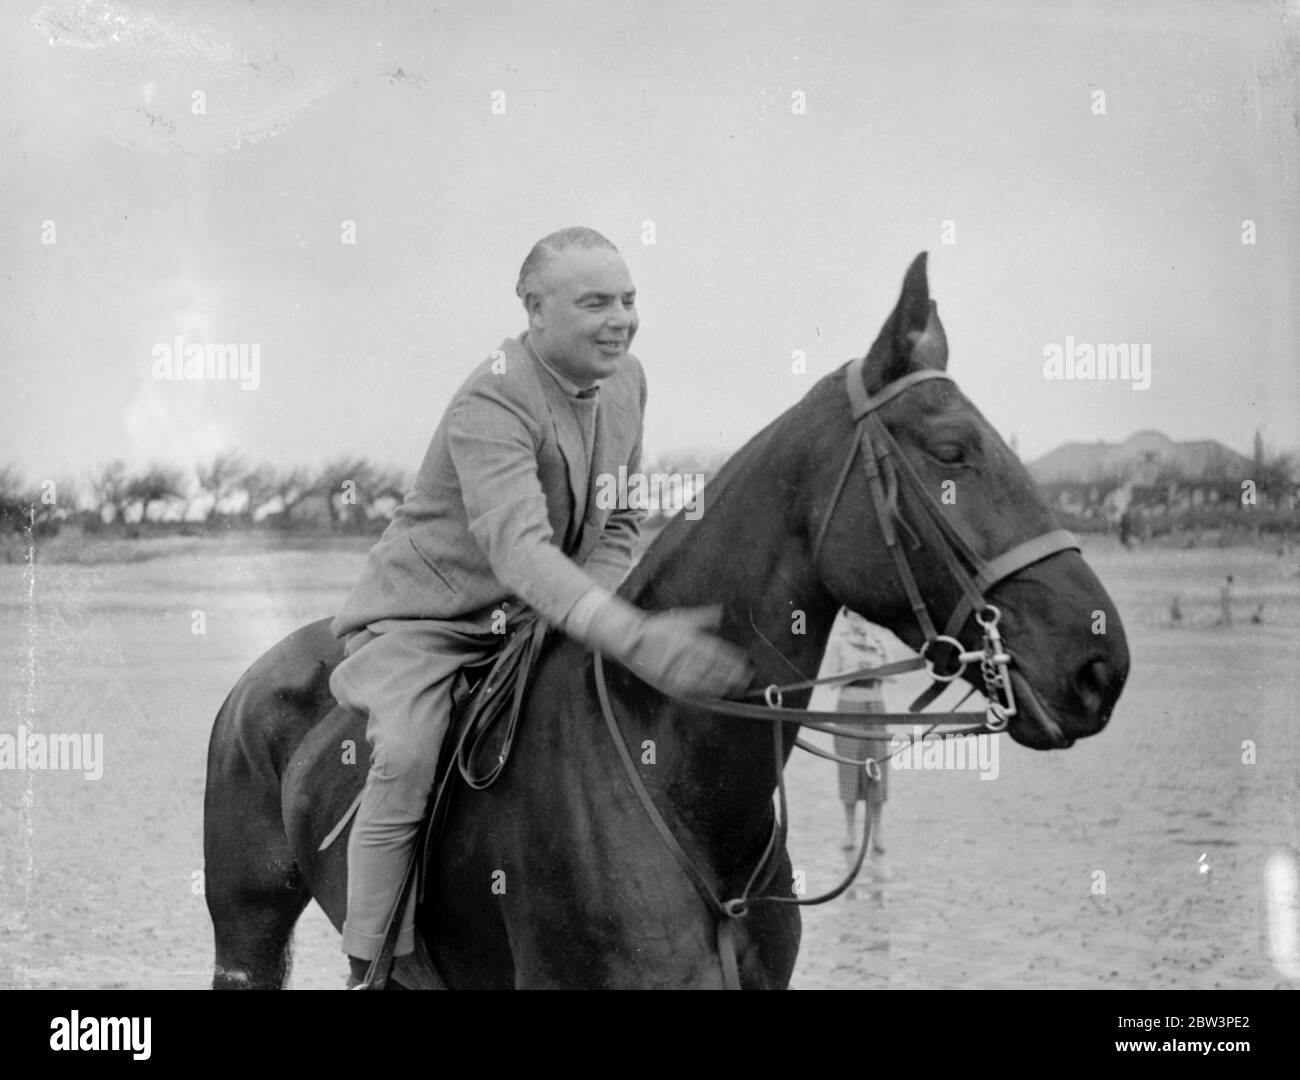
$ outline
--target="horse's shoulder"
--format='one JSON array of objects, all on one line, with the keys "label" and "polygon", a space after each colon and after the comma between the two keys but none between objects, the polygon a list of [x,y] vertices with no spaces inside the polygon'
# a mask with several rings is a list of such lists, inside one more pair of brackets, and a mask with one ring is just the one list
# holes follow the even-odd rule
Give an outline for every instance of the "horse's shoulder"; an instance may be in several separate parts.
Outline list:
[{"label": "horse's shoulder", "polygon": [[590,653],[586,646],[554,630],[546,641],[529,677],[527,704],[529,715],[543,709],[553,708],[581,692],[581,683],[588,666]]}]

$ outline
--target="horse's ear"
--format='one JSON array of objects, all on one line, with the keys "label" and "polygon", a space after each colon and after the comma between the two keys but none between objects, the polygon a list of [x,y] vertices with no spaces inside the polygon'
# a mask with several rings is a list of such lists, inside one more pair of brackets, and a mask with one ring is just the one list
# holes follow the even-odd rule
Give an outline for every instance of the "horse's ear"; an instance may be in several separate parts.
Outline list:
[{"label": "horse's ear", "polygon": [[936,303],[930,299],[926,271],[927,254],[923,251],[914,260],[906,273],[899,301],[868,353],[866,364],[866,378],[868,393],[875,393],[904,374],[922,367],[946,371],[948,356],[946,336],[938,315]]}]

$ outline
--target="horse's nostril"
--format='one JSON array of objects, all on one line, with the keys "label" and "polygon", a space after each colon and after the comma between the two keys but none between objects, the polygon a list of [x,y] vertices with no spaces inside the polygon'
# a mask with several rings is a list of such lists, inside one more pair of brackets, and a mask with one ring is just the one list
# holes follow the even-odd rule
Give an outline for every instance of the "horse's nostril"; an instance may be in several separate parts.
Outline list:
[{"label": "horse's nostril", "polygon": [[1076,687],[1080,697],[1090,709],[1097,712],[1108,711],[1113,704],[1118,690],[1116,673],[1106,661],[1101,659],[1094,659],[1084,664],[1077,674]]}]

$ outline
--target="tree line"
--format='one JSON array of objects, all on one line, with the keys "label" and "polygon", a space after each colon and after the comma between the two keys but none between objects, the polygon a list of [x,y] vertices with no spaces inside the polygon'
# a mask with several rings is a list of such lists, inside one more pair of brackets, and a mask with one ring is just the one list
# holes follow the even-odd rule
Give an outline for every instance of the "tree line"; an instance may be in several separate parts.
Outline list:
[{"label": "tree line", "polygon": [[326,511],[330,528],[339,530],[387,520],[408,489],[408,475],[392,467],[382,466],[360,457],[335,458],[315,468],[254,462],[237,453],[221,453],[197,465],[192,473],[172,465],[154,463],[133,470],[120,458],[94,468],[81,476],[66,474],[33,483],[16,466],[0,464],[0,529],[26,531],[30,526],[38,537],[51,535],[61,523],[75,520],[92,528],[183,521],[223,527],[266,525],[285,527],[296,525],[302,506],[315,495]]},{"label": "tree line", "polygon": [[[308,531],[380,531],[410,488],[410,474],[357,457],[336,457],[317,467],[277,465],[230,452],[215,454],[191,471],[157,462],[133,470],[119,458],[76,476],[67,474],[40,481],[29,481],[15,465],[0,463],[0,533],[32,531],[38,539],[55,534],[62,523],[77,522],[90,532],[112,527],[137,536],[141,528],[172,523],[200,529],[268,527]],[[1157,515],[1173,527],[1183,519],[1234,518],[1247,508],[1240,475],[1215,468],[1196,478],[1184,476],[1175,463],[1166,462],[1143,485],[1128,485],[1133,512]],[[1273,525],[1297,526],[1297,457],[1283,452],[1255,463],[1253,503]],[[1105,527],[1110,516],[1107,505],[1119,490],[1106,484],[1060,483],[1039,485],[1044,495],[1071,528]],[[685,450],[642,463],[644,473],[715,476],[728,456],[725,452]]]},{"label": "tree line", "polygon": [[[120,458],[93,468],[81,475],[66,474],[39,481],[29,480],[15,464],[0,464],[0,532],[26,532],[30,527],[37,539],[54,535],[62,523],[77,522],[90,532],[113,527],[137,535],[142,527],[181,524],[201,528],[247,528],[263,526],[296,530],[377,531],[386,524],[412,484],[411,474],[358,457],[338,457],[316,467],[279,465],[250,459],[236,452],[225,452],[196,465],[193,471],[157,462],[133,470]],[[641,466],[644,472],[715,475],[728,455],[720,452],[684,451]]]}]

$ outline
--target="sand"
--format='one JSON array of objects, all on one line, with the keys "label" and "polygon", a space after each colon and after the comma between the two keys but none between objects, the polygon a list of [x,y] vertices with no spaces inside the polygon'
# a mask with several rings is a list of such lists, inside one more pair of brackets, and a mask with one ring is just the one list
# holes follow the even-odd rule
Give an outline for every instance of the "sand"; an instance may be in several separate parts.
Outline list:
[{"label": "sand", "polygon": [[[1133,659],[1130,681],[1109,729],[1065,752],[1038,753],[1001,741],[997,779],[983,781],[977,771],[897,771],[885,810],[885,855],[849,896],[808,911],[794,985],[799,988],[1266,988],[1297,984],[1297,973],[1271,956],[1264,866],[1272,852],[1300,849],[1300,746],[1295,709],[1300,679],[1300,583],[1294,562],[1251,548],[1125,551],[1099,540],[1086,552],[1125,618]],[[42,731],[104,734],[103,776],[92,780],[77,772],[0,770],[0,988],[202,988],[211,979],[211,929],[201,892],[204,761],[212,717],[236,677],[266,648],[295,627],[333,611],[359,572],[359,551],[244,552],[197,540],[162,547],[172,553],[140,562],[41,563],[30,580],[21,566],[0,566],[0,644],[8,733],[30,720]],[[813,894],[831,886],[845,867],[833,765],[799,754],[789,767],[793,860]],[[338,988],[346,972],[336,934],[314,904],[299,925],[293,987]],[[1236,576],[1237,625],[1216,628],[1219,586],[1225,573]],[[1185,624],[1170,626],[1167,606],[1179,594]],[[1260,600],[1266,604],[1262,626],[1245,621]],[[907,684],[890,687],[891,704],[908,698]],[[1254,745],[1254,764],[1242,762],[1246,741]]]}]

